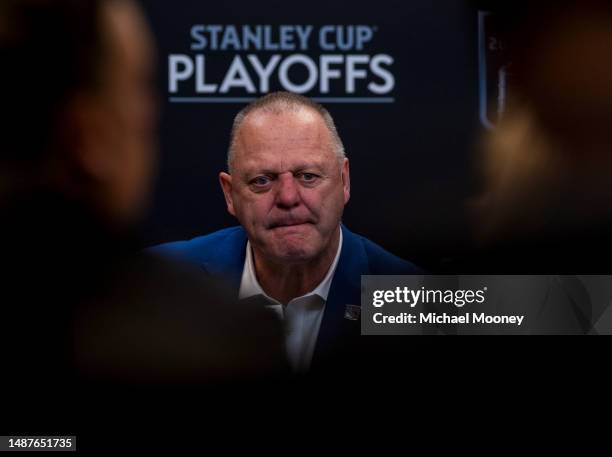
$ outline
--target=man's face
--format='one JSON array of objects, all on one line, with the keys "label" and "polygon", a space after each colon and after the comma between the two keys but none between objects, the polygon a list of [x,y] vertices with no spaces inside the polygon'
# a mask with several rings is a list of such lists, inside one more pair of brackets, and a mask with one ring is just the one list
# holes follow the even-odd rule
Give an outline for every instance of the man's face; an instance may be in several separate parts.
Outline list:
[{"label": "man's face", "polygon": [[139,215],[146,204],[155,168],[155,148],[156,105],[152,87],[153,61],[153,47],[148,28],[136,4],[131,1],[104,2],[102,17],[102,24],[105,51],[98,88],[81,100],[79,110],[83,133],[79,149],[84,168],[97,182],[104,205],[113,217],[123,220],[130,220]]},{"label": "man's face", "polygon": [[334,247],[344,206],[349,198],[350,187],[348,159],[339,160],[334,151],[332,137],[322,118],[310,108],[276,114],[262,111],[252,112],[245,118],[236,138],[236,145],[231,174],[221,173],[220,178],[229,212],[237,218],[245,229],[256,253],[275,263],[301,263],[320,257]]}]

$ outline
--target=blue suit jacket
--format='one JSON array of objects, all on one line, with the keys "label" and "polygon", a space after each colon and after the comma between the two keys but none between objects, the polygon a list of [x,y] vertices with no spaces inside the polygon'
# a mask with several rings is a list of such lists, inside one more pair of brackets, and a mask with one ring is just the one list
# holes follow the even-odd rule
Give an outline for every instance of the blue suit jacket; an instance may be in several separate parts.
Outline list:
[{"label": "blue suit jacket", "polygon": [[[315,367],[323,361],[341,353],[345,349],[360,335],[360,321],[345,318],[346,305],[360,305],[361,297],[361,275],[389,275],[418,274],[423,273],[417,267],[391,254],[369,240],[350,231],[342,225],[343,243],[339,260],[330,289],[311,366]],[[207,274],[225,281],[238,294],[245,260],[247,235],[243,227],[237,226],[185,241],[172,242],[152,247],[152,252],[168,256],[200,266]]]}]

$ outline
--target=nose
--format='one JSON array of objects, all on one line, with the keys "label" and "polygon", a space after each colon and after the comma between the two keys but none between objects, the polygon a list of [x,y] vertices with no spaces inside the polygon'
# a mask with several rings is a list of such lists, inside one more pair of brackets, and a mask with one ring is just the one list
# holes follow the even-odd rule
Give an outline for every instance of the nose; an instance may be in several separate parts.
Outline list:
[{"label": "nose", "polygon": [[292,173],[284,173],[278,176],[278,181],[276,197],[276,203],[277,207],[285,209],[290,209],[300,204],[300,196],[298,186]]}]

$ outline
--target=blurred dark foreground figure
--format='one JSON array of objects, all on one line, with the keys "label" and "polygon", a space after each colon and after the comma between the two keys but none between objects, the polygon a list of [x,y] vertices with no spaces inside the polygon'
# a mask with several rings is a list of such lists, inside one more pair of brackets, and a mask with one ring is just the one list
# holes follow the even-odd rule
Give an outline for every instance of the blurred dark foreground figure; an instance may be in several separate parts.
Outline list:
[{"label": "blurred dark foreground figure", "polygon": [[480,167],[483,189],[475,204],[476,255],[456,269],[463,271],[514,274],[560,275],[553,281],[566,297],[568,316],[572,311],[575,319],[568,319],[567,327],[583,333],[612,332],[612,324],[602,329],[601,318],[612,299],[612,293],[601,294],[611,277],[574,276],[578,273],[601,274],[611,273],[610,258],[612,251],[612,127],[612,64],[610,49],[612,41],[612,4],[608,1],[588,0],[583,2],[544,2],[521,9],[514,5],[500,15],[500,21],[506,25],[509,83],[507,108],[498,125],[484,135]]},{"label": "blurred dark foreground figure", "polygon": [[224,292],[189,269],[141,254],[134,228],[145,206],[154,167],[155,104],[150,85],[153,52],[148,30],[134,2],[126,0],[3,0],[0,4],[1,118],[0,153],[0,238],[2,242],[2,289],[0,329],[0,352],[3,362],[2,381],[9,398],[3,401],[3,416],[11,426],[7,433],[51,433],[50,425],[63,434],[87,425],[87,419],[102,423],[110,412],[115,425],[124,417],[130,417],[127,399],[160,406],[164,396],[151,388],[179,386],[190,389],[190,402],[198,401],[193,389],[225,385],[232,380],[267,380],[285,370],[279,324],[264,308],[240,306],[225,298]]},{"label": "blurred dark foreground figure", "polygon": [[612,40],[612,3],[608,1],[589,0],[581,2],[561,1],[515,8],[514,17],[508,12],[503,12],[499,20],[506,23],[509,82],[507,109],[498,125],[484,136],[480,171],[483,178],[483,190],[477,202],[477,233],[480,246],[487,250],[496,247],[505,254],[497,263],[512,261],[513,267],[523,266],[522,272],[541,273],[609,272],[609,256],[612,246],[612,188],[609,183],[612,170],[612,66],[610,47]]}]

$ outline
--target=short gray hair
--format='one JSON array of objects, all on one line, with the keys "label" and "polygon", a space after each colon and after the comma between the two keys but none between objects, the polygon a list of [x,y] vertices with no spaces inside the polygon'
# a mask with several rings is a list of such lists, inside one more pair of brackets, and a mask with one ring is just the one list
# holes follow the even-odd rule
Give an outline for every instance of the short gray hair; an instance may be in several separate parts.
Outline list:
[{"label": "short gray hair", "polygon": [[332,137],[334,151],[339,161],[346,157],[344,146],[335,126],[333,119],[328,110],[318,103],[304,96],[288,92],[280,91],[268,94],[255,100],[238,112],[234,119],[230,135],[230,139],[227,157],[227,166],[229,171],[231,171],[231,165],[235,154],[236,138],[242,123],[249,114],[256,111],[262,111],[275,114],[280,114],[289,111],[293,112],[303,109],[310,109],[320,115]]}]

